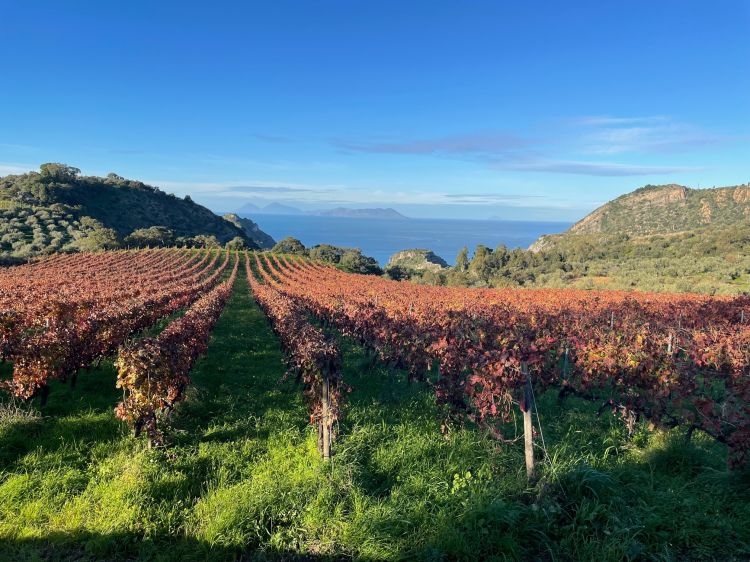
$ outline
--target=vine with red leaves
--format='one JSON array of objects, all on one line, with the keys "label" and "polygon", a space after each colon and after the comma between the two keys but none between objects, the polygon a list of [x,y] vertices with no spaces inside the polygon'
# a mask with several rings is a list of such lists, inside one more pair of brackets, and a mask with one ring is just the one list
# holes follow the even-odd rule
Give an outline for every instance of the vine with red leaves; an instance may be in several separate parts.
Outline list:
[{"label": "vine with red leaves", "polygon": [[632,423],[640,416],[661,427],[685,426],[700,429],[728,446],[730,467],[745,465],[750,459],[750,326],[744,321],[750,298],[627,292],[599,292],[547,289],[470,289],[422,286],[343,272],[311,262],[276,258],[268,261],[278,290],[360,343],[388,363],[408,370],[411,376],[421,378],[435,366],[440,370],[435,389],[439,401],[449,406],[454,416],[466,415],[484,425],[494,418],[508,421],[512,404],[520,401],[528,374],[538,392],[555,387],[564,394],[575,394],[604,403]]},{"label": "vine with red leaves", "polygon": [[40,393],[44,403],[49,380],[74,380],[77,370],[111,353],[131,335],[152,325],[158,320],[190,304],[217,284],[228,263],[228,254],[217,268],[219,253],[166,250],[127,251],[54,257],[36,264],[13,268],[0,274],[0,359],[13,363],[13,378],[2,382],[2,386],[17,396],[26,400]]},{"label": "vine with red leaves", "polygon": [[127,422],[132,428],[136,437],[143,431],[147,434],[150,446],[162,444],[164,436],[157,423],[159,417],[172,411],[176,403],[183,399],[185,389],[190,383],[190,372],[197,358],[206,351],[210,335],[230,296],[237,275],[239,260],[237,255],[230,277],[194,302],[183,316],[173,321],[155,338],[145,338],[121,347],[115,363],[118,372],[116,386],[123,389],[124,397],[115,410],[116,415]]},{"label": "vine with red leaves", "polygon": [[273,330],[279,338],[289,369],[303,383],[312,425],[317,425],[319,433],[318,446],[325,459],[329,456],[331,444],[334,439],[333,424],[340,418],[342,393],[346,388],[341,378],[341,351],[335,339],[310,323],[308,311],[296,300],[283,295],[276,287],[277,281],[268,270],[268,266],[258,254],[254,254],[254,268],[246,256],[247,277],[254,297],[270,321]]}]

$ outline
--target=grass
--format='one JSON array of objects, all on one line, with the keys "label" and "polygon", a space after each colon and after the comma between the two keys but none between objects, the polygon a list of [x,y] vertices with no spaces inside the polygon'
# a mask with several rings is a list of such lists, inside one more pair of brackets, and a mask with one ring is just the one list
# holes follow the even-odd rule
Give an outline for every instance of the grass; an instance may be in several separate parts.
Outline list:
[{"label": "grass", "polygon": [[170,420],[168,449],[148,450],[143,440],[134,440],[111,412],[119,397],[111,362],[81,373],[76,389],[56,384],[40,417],[32,407],[5,402],[0,411],[0,559],[5,560],[311,560],[344,559],[379,560],[500,560],[747,559],[750,555],[750,479],[746,473],[727,474],[723,449],[698,434],[688,446],[678,432],[652,432],[641,426],[631,439],[616,418],[596,418],[593,405],[570,398],[561,405],[551,393],[538,399],[547,452],[541,459],[542,481],[530,488],[525,481],[522,444],[503,445],[471,426],[440,432],[441,415],[428,388],[406,380],[405,375],[368,361],[357,346],[343,339],[346,381],[352,386],[331,464],[321,462],[298,384],[283,378],[284,366],[276,339],[240,277],[206,354],[196,365],[188,397]]}]

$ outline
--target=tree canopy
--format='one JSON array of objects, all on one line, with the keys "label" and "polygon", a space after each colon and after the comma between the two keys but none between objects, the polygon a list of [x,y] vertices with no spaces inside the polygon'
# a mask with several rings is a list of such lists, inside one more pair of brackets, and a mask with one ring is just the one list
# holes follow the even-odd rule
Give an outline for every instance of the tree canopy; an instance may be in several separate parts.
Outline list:
[{"label": "tree canopy", "polygon": [[307,251],[302,242],[290,236],[281,240],[272,247],[271,251],[275,253],[280,253],[302,255],[307,255]]},{"label": "tree canopy", "polygon": [[40,174],[42,178],[62,182],[67,182],[74,181],[80,175],[81,171],[80,169],[60,163],[45,163],[40,166]]}]

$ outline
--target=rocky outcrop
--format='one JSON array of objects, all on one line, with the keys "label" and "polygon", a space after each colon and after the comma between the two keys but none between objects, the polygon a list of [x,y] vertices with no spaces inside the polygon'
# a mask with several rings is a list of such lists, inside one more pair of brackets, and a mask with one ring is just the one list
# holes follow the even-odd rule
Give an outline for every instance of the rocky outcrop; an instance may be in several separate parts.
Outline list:
[{"label": "rocky outcrop", "polygon": [[646,186],[607,203],[594,211],[572,226],[567,233],[574,234],[609,233],[641,235],[680,232],[711,224],[730,225],[735,222],[746,220],[750,210],[750,186],[746,185],[707,189],[693,189],[674,184],[659,186]]},{"label": "rocky outcrop", "polygon": [[411,249],[398,252],[391,256],[385,268],[399,267],[406,270],[415,271],[439,271],[448,267],[448,263],[443,259],[430,250],[422,249]]},{"label": "rocky outcrop", "polygon": [[679,233],[710,226],[720,228],[746,225],[750,215],[750,185],[746,184],[736,186],[705,189],[694,189],[675,184],[656,186],[648,185],[621,196],[601,206],[576,223],[566,233],[541,236],[529,249],[536,252],[551,249],[559,243],[574,235],[600,234],[629,236],[633,237]]},{"label": "rocky outcrop", "polygon": [[223,214],[223,218],[244,231],[247,236],[251,239],[262,249],[271,249],[276,243],[272,237],[260,229],[260,228],[256,223],[249,219],[240,217],[233,213]]}]

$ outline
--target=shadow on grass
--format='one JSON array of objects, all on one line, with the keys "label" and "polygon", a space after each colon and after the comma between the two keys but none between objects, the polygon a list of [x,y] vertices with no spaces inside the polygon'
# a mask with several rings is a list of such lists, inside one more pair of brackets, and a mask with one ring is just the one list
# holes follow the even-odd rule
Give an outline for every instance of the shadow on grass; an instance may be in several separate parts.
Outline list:
[{"label": "shadow on grass", "polygon": [[121,440],[125,431],[120,422],[109,415],[91,413],[90,415],[70,416],[63,418],[34,418],[8,422],[0,429],[0,470],[14,471],[26,455],[40,449],[45,455],[53,455],[61,449],[73,445],[91,447],[101,444],[111,444]]},{"label": "shadow on grass", "polygon": [[141,560],[179,560],[187,562],[198,561],[217,561],[251,562],[258,561],[298,562],[335,562],[351,560],[351,557],[308,554],[303,554],[270,548],[254,550],[246,550],[213,546],[200,541],[170,536],[154,536],[146,538],[134,533],[97,534],[83,532],[70,534],[62,533],[50,533],[42,539],[29,538],[19,539],[0,539],[0,559],[17,562],[28,562],[40,560],[51,562],[60,562],[74,560],[81,562],[106,560],[110,561]]}]

